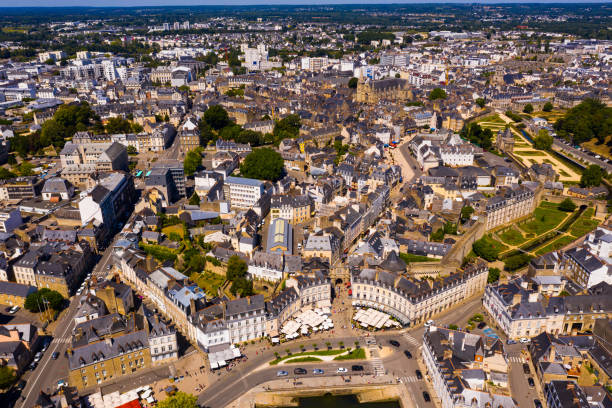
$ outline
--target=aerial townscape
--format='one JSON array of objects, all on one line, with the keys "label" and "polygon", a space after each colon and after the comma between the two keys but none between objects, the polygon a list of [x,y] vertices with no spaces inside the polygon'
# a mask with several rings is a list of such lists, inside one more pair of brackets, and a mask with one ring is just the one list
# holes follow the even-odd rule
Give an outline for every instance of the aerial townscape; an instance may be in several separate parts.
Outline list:
[{"label": "aerial townscape", "polygon": [[185,5],[97,0],[77,6],[70,0],[0,3],[0,407],[6,408],[612,408],[612,3],[510,4],[317,4]]}]

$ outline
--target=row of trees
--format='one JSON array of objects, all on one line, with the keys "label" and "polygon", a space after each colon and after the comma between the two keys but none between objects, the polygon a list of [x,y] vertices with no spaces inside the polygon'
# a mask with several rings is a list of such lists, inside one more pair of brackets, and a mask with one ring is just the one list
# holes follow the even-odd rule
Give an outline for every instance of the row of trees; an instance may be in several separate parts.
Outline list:
[{"label": "row of trees", "polygon": [[247,274],[248,267],[245,261],[238,256],[234,255],[228,261],[226,275],[227,280],[231,282],[230,291],[233,295],[240,295],[241,297],[253,295],[254,293],[252,280],[248,279]]},{"label": "row of trees", "polygon": [[492,145],[493,134],[490,128],[483,129],[478,123],[472,122],[463,126],[460,132],[460,136],[464,139],[469,141],[473,143],[486,150],[491,149]]}]

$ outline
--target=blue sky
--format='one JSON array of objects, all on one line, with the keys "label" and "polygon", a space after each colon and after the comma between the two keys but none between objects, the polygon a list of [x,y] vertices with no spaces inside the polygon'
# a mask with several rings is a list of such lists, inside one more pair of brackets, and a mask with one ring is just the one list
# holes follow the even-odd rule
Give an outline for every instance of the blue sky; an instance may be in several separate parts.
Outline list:
[{"label": "blue sky", "polygon": [[269,5],[278,4],[301,5],[326,4],[372,4],[395,3],[472,3],[476,2],[485,3],[518,3],[522,2],[543,3],[602,3],[609,2],[609,0],[592,0],[588,1],[574,0],[527,0],[523,1],[519,0],[493,0],[475,1],[463,0],[451,1],[413,0],[391,0],[387,1],[373,0],[91,0],[87,1],[79,0],[0,0],[0,7],[49,7],[72,6],[91,6],[95,7],[104,6],[137,7],[135,6],[161,6],[165,5],[170,6],[193,5]]}]

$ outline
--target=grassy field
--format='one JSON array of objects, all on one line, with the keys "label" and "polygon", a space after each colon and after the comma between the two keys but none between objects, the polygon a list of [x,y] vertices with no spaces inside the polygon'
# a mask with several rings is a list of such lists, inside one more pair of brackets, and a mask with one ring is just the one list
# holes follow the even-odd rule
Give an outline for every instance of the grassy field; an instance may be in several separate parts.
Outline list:
[{"label": "grassy field", "polygon": [[557,250],[575,241],[575,237],[566,236],[558,238],[547,245],[541,248],[536,251],[536,255],[541,255],[553,251]]},{"label": "grassy field", "polygon": [[582,236],[586,234],[596,228],[599,223],[599,221],[592,218],[594,214],[594,208],[588,208],[572,225],[569,230],[570,234],[577,238]]},{"label": "grassy field", "polygon": [[487,116],[477,120],[478,123],[483,122],[494,123],[502,125],[506,125],[505,124],[504,120],[499,117],[499,115],[495,114],[493,115]]},{"label": "grassy field", "polygon": [[289,364],[298,363],[315,362],[319,362],[323,361],[322,359],[315,357],[300,357],[302,358],[297,358],[288,360],[284,363]]},{"label": "grassy field", "polygon": [[527,240],[521,233],[521,232],[516,229],[512,227],[507,229],[502,233],[497,235],[501,238],[503,243],[516,246],[521,244]]},{"label": "grassy field", "polygon": [[537,207],[534,212],[534,218],[526,223],[519,225],[520,229],[528,233],[533,233],[537,235],[540,235],[558,226],[568,214],[564,212],[553,208]]},{"label": "grassy field", "polygon": [[489,235],[486,235],[481,238],[487,245],[491,246],[496,249],[499,253],[501,253],[509,249],[508,248],[508,247],[502,243],[493,238],[491,234],[487,234]]},{"label": "grassy field", "polygon": [[297,357],[304,356],[333,356],[344,353],[347,350],[334,349],[336,350],[326,350],[312,351],[296,353],[278,358],[274,360],[269,363],[271,365],[276,365],[283,361]]},{"label": "grassy field", "polygon": [[202,273],[195,272],[190,275],[190,279],[193,281],[201,288],[210,296],[217,296],[219,287],[221,287],[225,281],[225,277],[215,273],[209,271],[205,271]]},{"label": "grassy field", "polygon": [[333,359],[336,360],[347,360],[364,359],[366,358],[365,351],[364,349],[360,348],[351,351],[347,354],[338,356]]},{"label": "grassy field", "polygon": [[407,263],[429,262],[433,262],[440,261],[440,259],[433,258],[425,256],[418,255],[407,253],[400,253],[399,255],[402,260]]},{"label": "grassy field", "polygon": [[548,155],[544,152],[543,152],[536,150],[515,150],[514,153],[521,156],[546,156]]},{"label": "grassy field", "polygon": [[182,224],[176,224],[178,225],[167,226],[162,229],[162,233],[167,236],[171,233],[175,233],[183,237],[184,229]]}]

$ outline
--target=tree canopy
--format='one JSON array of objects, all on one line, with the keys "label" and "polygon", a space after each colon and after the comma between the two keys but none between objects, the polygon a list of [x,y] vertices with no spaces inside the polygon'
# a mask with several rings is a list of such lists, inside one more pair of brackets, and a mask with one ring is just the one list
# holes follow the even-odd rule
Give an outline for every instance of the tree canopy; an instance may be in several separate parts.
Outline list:
[{"label": "tree canopy", "polygon": [[352,77],[348,82],[348,87],[352,89],[356,89],[358,84],[358,79],[356,77]]},{"label": "tree canopy", "polygon": [[189,203],[191,205],[199,205],[200,203],[200,198],[199,196],[195,191],[191,197],[190,196]]},{"label": "tree canopy", "polygon": [[280,120],[276,123],[274,128],[273,133],[275,140],[279,141],[285,138],[294,138],[298,137],[301,124],[300,116],[296,114],[291,114]]},{"label": "tree canopy", "polygon": [[499,250],[490,244],[484,237],[474,242],[472,249],[473,249],[474,253],[480,257],[490,262],[495,261],[499,254]]},{"label": "tree canopy", "polygon": [[523,109],[523,112],[529,114],[533,113],[534,109],[533,105],[529,103],[525,105]]},{"label": "tree canopy", "polygon": [[203,116],[204,122],[209,125],[212,129],[219,130],[232,123],[227,112],[221,105],[213,105],[206,110]]},{"label": "tree canopy", "polygon": [[568,212],[572,212],[577,208],[576,204],[569,198],[567,198],[561,202],[558,207],[559,210]]},{"label": "tree canopy", "polygon": [[596,165],[590,165],[584,170],[579,184],[583,187],[587,187],[600,186],[602,179],[605,175],[604,171],[600,166]]},{"label": "tree canopy", "polygon": [[596,137],[599,143],[603,143],[606,137],[612,133],[612,107],[606,107],[606,105],[595,99],[588,98],[568,111],[563,118],[558,119],[554,126],[559,136],[572,139],[575,144],[579,144]]},{"label": "tree canopy", "polygon": [[202,162],[201,148],[197,148],[190,151],[186,154],[184,162],[184,171],[186,176],[192,176],[198,169],[201,166]]},{"label": "tree canopy", "polygon": [[42,288],[28,295],[25,301],[24,306],[26,309],[32,312],[40,312],[45,310],[45,301],[48,302],[47,306],[56,311],[62,310],[64,303],[64,297],[57,291],[46,288]]},{"label": "tree canopy", "polygon": [[239,294],[242,296],[248,296],[254,294],[252,281],[248,279],[247,274],[248,267],[245,261],[241,258],[237,256],[232,256],[228,261],[226,274],[226,278],[231,281],[230,292],[235,295]]},{"label": "tree canopy", "polygon": [[553,138],[546,129],[541,129],[538,131],[538,135],[534,138],[534,148],[542,150],[546,150],[550,149],[553,143]]},{"label": "tree canopy", "polygon": [[14,369],[6,365],[2,365],[1,367],[0,365],[0,389],[6,389],[10,387],[16,380],[16,376],[15,371]]},{"label": "tree canopy", "polygon": [[465,124],[460,132],[460,136],[465,139],[477,145],[486,150],[492,148],[492,140],[493,136],[492,131],[488,128],[483,130],[479,124],[472,122],[472,123]]},{"label": "tree canopy", "polygon": [[282,177],[284,165],[284,161],[281,155],[272,149],[268,148],[260,148],[249,153],[240,167],[240,171],[241,175],[248,178],[252,178],[262,180],[276,181]]},{"label": "tree canopy", "polygon": [[437,87],[439,88],[435,88],[430,92],[429,97],[430,100],[445,99],[446,99],[447,95],[446,91],[441,88]]},{"label": "tree canopy", "polygon": [[177,393],[157,403],[157,408],[198,408],[197,397],[191,394],[185,393],[179,390]]},{"label": "tree canopy", "polygon": [[546,102],[543,107],[542,110],[545,112],[551,112],[553,109],[553,104],[550,102]]}]

